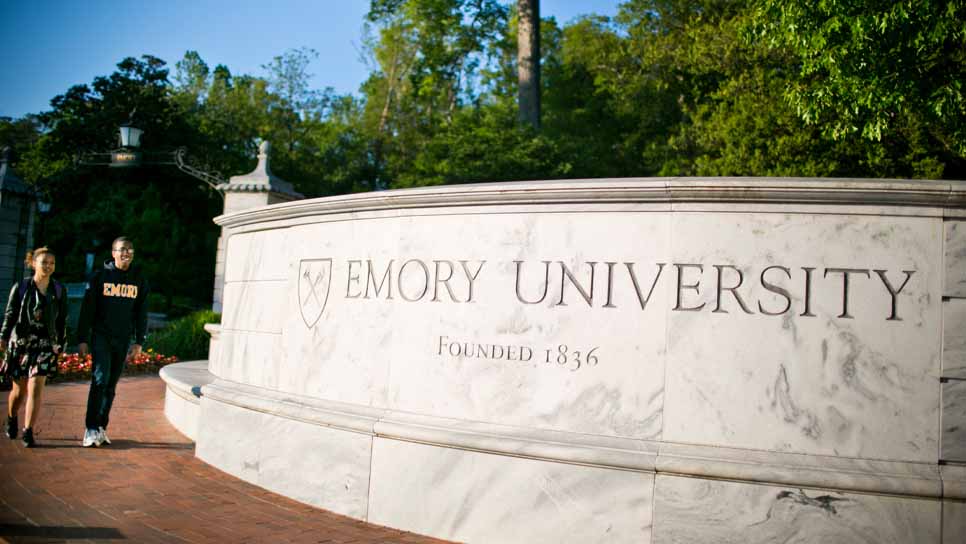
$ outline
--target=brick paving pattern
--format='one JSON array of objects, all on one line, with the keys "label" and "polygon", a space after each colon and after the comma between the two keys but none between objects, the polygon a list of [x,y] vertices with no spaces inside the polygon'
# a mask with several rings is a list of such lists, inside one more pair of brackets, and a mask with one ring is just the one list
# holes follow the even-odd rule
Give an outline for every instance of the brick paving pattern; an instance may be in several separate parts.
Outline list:
[{"label": "brick paving pattern", "polygon": [[[123,540],[140,543],[205,542],[419,543],[443,543],[439,540],[369,524],[296,502],[230,476],[194,458],[193,443],[175,430],[163,415],[164,383],[156,376],[122,377],[111,416],[110,434],[113,444],[99,448],[80,448],[88,383],[52,384],[46,388],[41,420],[36,425],[37,448],[28,449],[0,434],[0,542],[117,542]],[[8,392],[0,392],[5,407]]]}]

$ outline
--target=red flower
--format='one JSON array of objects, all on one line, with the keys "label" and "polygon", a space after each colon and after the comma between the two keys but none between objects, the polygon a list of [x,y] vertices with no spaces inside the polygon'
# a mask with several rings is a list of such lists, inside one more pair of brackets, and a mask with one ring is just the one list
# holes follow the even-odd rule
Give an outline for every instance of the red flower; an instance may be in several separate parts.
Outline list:
[{"label": "red flower", "polygon": [[[89,377],[92,367],[92,359],[90,354],[81,357],[78,353],[60,353],[57,360],[59,373],[65,379],[85,379]],[[142,372],[153,371],[172,363],[177,362],[177,357],[143,352],[136,357],[129,359],[128,367],[130,371]]]}]

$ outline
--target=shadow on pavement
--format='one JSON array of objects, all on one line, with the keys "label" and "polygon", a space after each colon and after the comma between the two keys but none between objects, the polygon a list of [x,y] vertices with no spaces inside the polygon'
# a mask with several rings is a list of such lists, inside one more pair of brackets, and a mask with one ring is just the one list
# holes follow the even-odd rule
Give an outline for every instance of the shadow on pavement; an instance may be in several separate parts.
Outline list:
[{"label": "shadow on pavement", "polygon": [[[92,449],[106,449],[119,450],[142,449],[159,449],[182,450],[194,450],[194,443],[177,443],[155,442],[143,442],[121,439],[112,439],[111,445],[103,445],[98,448],[89,448]],[[80,446],[78,441],[78,447]]]},{"label": "shadow on pavement", "polygon": [[0,536],[32,538],[45,538],[66,540],[77,539],[127,539],[124,535],[115,528],[101,527],[75,527],[53,526],[38,526],[22,524],[0,524]]},{"label": "shadow on pavement", "polygon": [[48,439],[45,441],[39,441],[35,444],[34,449],[62,449],[66,448],[89,449],[93,450],[98,449],[121,450],[145,449],[191,450],[195,447],[193,443],[144,442],[120,439],[112,439],[112,444],[98,447],[83,448],[81,444],[81,438],[75,439]]}]

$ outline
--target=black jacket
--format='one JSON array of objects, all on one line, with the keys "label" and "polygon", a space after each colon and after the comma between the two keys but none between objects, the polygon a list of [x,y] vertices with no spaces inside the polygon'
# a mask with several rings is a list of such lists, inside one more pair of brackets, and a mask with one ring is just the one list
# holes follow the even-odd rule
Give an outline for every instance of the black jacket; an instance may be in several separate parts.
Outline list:
[{"label": "black jacket", "polygon": [[[26,287],[21,290],[21,282],[15,283],[11,289],[5,311],[3,324],[0,330],[0,338],[8,342],[15,331],[18,338],[27,337],[30,317],[28,310],[28,305],[23,304],[24,299],[32,296],[36,286],[32,279],[24,280]],[[67,292],[64,287],[51,278],[46,295],[46,306],[44,314],[51,343],[64,347],[66,340]]]},{"label": "black jacket", "polygon": [[133,264],[128,270],[121,270],[116,268],[113,260],[107,260],[102,269],[95,272],[88,278],[86,289],[79,320],[77,337],[79,343],[88,343],[93,333],[102,334],[125,341],[129,341],[133,330],[135,344],[143,344],[145,340],[147,317],[147,299],[149,288],[147,281],[142,275],[140,268]]}]

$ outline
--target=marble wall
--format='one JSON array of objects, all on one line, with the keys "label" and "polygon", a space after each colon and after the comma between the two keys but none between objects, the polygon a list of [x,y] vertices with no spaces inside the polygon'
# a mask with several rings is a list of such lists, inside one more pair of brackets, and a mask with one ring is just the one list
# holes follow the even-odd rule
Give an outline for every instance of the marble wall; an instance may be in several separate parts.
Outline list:
[{"label": "marble wall", "polygon": [[[378,523],[464,541],[765,542],[805,535],[802,541],[851,542],[861,534],[878,542],[941,542],[944,526],[959,527],[961,495],[944,492],[939,462],[964,463],[965,383],[966,230],[952,212],[966,207],[964,184],[846,180],[603,180],[431,188],[292,203],[218,218],[228,230],[223,322],[211,371],[221,392],[245,387],[247,401],[203,400],[198,455],[212,464],[302,500]],[[330,457],[346,470],[302,483],[280,474],[294,452],[304,452],[323,466]],[[242,428],[296,435],[282,452],[266,452],[255,443],[218,441]]]},{"label": "marble wall", "polygon": [[458,541],[517,543],[602,542],[647,542],[651,541],[654,474],[617,471],[607,469],[525,459],[377,438],[373,448],[372,481],[369,521]]},{"label": "marble wall", "polygon": [[[781,297],[759,288],[744,295],[746,310],[734,296],[720,307],[730,313],[672,312],[667,344],[669,355],[663,440],[850,457],[927,461],[935,457],[939,360],[940,300],[935,296],[940,282],[939,221],[929,219],[779,214],[676,214],[673,232],[678,241],[674,262],[742,263],[747,282],[781,280],[789,294]],[[692,296],[692,306],[714,307],[717,293],[710,289],[702,297]],[[909,281],[896,297],[891,296],[883,275],[896,291],[907,276]],[[791,279],[779,268],[762,277],[763,269],[779,265],[791,270]],[[790,310],[779,316],[764,315],[765,311],[778,312],[790,304]],[[725,283],[734,286],[738,275],[732,270]],[[845,273],[836,270],[852,269],[845,292]],[[805,294],[809,267],[812,293]],[[891,321],[893,298],[897,315]]]},{"label": "marble wall", "polygon": [[202,397],[196,456],[206,462],[249,482],[309,504],[355,518],[366,519],[367,511],[370,455],[372,440],[370,436],[308,423],[289,417],[274,417],[269,414]]},{"label": "marble wall", "polygon": [[[562,212],[539,215],[491,213],[467,222],[463,216],[369,219],[234,235],[230,241],[223,340],[224,378],[326,399],[476,421],[633,438],[841,456],[927,461],[937,448],[941,326],[940,271],[939,220],[920,218],[643,212],[608,215]],[[892,433],[880,433],[879,425],[887,412]],[[314,287],[307,278],[322,272],[326,277]]]}]

